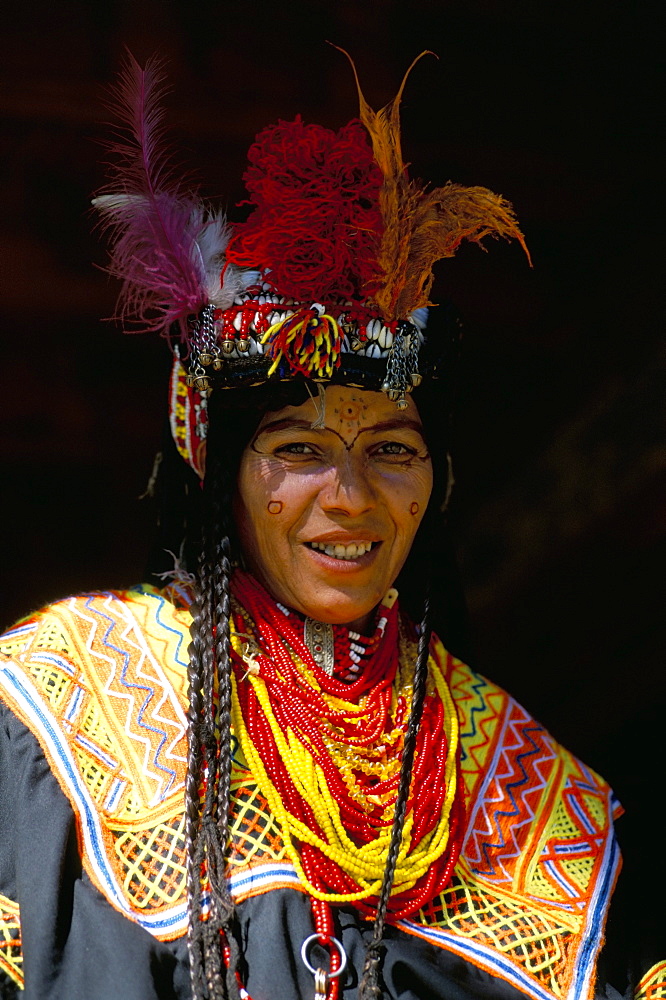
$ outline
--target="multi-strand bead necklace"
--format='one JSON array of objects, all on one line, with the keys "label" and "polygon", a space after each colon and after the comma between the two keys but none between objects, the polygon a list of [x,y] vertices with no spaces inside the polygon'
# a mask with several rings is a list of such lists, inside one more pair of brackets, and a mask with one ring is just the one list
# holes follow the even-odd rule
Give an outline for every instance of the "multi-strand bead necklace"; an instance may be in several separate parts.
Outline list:
[{"label": "multi-strand bead necklace", "polygon": [[[319,667],[304,641],[302,618],[279,607],[251,576],[237,571],[233,579],[234,631],[232,638],[234,670],[233,726],[248,764],[280,828],[287,854],[312,899],[324,903],[353,904],[369,917],[374,912],[383,877],[394,814],[403,744],[410,712],[416,644],[400,621],[397,607],[380,606],[380,625],[366,647],[363,669],[356,680],[339,680]],[[435,659],[430,657],[427,695],[418,737],[409,802],[389,907],[393,921],[415,912],[447,884],[458,855],[462,833],[461,794],[457,795],[458,727],[456,711],[445,678]]]}]

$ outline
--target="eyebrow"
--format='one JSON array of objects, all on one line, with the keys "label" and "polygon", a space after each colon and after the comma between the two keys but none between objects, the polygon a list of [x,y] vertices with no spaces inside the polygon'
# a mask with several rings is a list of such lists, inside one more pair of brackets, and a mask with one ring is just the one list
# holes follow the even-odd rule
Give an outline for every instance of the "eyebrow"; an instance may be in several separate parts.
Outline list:
[{"label": "eyebrow", "polygon": [[[424,430],[421,423],[410,418],[398,418],[380,422],[369,427],[360,429],[358,433],[371,432],[377,432],[400,429],[412,429],[424,438]],[[281,418],[270,422],[259,429],[256,434],[277,432],[287,428],[313,430],[312,421],[290,418]],[[321,429],[337,433],[331,428],[325,427]]]},{"label": "eyebrow", "polygon": [[411,429],[417,432],[423,437],[424,433],[423,425],[419,422],[410,418],[397,418],[377,423],[370,427],[360,429],[358,434],[370,431],[374,432],[379,431],[401,429]]},{"label": "eyebrow", "polygon": [[312,421],[303,420],[297,419],[284,418],[277,419],[266,424],[262,427],[258,428],[257,435],[279,431],[288,427],[290,428],[312,430]]}]

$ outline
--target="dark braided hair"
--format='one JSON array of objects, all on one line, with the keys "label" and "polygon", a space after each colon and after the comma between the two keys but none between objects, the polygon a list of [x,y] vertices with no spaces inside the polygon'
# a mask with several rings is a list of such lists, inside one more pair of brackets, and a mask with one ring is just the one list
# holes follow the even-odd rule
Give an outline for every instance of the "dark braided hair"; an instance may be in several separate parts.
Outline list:
[{"label": "dark braided hair", "polygon": [[[225,868],[229,829],[231,746],[231,664],[229,649],[231,550],[229,521],[235,477],[230,477],[222,457],[212,448],[203,490],[203,536],[189,652],[188,773],[186,796],[188,867],[188,887],[190,904],[189,948],[194,996],[218,1000],[239,1000],[236,975],[239,951],[235,930],[234,907],[227,883]],[[211,895],[209,920],[201,921],[202,901],[201,868],[205,863]],[[226,943],[230,957],[227,967],[223,961],[221,939]],[[205,775],[205,791],[201,802],[200,786]]]},{"label": "dark braided hair", "polygon": [[402,843],[402,837],[410,788],[416,743],[423,710],[428,672],[428,658],[432,631],[430,626],[429,599],[426,598],[423,617],[420,629],[417,658],[414,673],[412,703],[408,725],[404,741],[397,797],[389,847],[371,940],[367,947],[363,971],[359,987],[359,1000],[381,1000],[382,994],[379,978],[380,965],[383,951],[383,936],[388,904],[394,879],[397,861]]},{"label": "dark braided hair", "polygon": [[[237,974],[241,963],[237,922],[225,870],[229,839],[231,752],[231,662],[229,654],[230,580],[233,562],[241,557],[232,513],[235,488],[242,453],[265,412],[304,402],[309,397],[305,382],[295,382],[213,393],[210,400],[206,476],[202,487],[166,440],[160,471],[163,503],[167,511],[159,520],[172,534],[161,538],[158,550],[181,551],[186,567],[198,567],[189,652],[188,769],[185,800],[189,915],[188,942],[194,1000],[239,1000]],[[385,922],[405,820],[416,743],[426,688],[429,646],[435,619],[431,611],[450,587],[451,569],[443,536],[441,506],[447,490],[448,403],[440,390],[419,392],[416,399],[433,459],[434,482],[432,495],[408,559],[396,583],[405,598],[400,602],[414,620],[421,619],[411,712],[405,738],[392,832],[372,936],[367,949],[358,1000],[381,1000],[380,974]],[[202,920],[203,901],[201,871],[205,864],[211,895],[208,920]],[[224,961],[222,944],[226,944],[228,961]]]}]

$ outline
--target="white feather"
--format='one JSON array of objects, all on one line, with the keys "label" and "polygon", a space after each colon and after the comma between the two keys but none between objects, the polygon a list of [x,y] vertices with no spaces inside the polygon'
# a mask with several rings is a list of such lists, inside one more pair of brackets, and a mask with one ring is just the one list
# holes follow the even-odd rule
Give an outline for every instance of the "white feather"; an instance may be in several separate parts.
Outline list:
[{"label": "white feather", "polygon": [[102,213],[109,212],[114,212],[118,209],[134,205],[137,206],[146,204],[147,200],[143,195],[122,193],[113,194],[99,195],[91,200],[91,204]]},{"label": "white feather", "polygon": [[428,307],[420,307],[412,312],[409,318],[410,320],[420,331],[424,330],[427,324],[428,316]]}]

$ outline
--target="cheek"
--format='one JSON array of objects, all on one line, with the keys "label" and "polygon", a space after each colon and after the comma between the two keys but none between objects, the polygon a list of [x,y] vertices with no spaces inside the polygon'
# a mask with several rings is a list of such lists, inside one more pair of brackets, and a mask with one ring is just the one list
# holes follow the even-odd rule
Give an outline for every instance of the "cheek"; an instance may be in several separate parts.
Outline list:
[{"label": "cheek", "polygon": [[239,472],[237,492],[234,504],[234,516],[243,554],[251,563],[255,562],[264,547],[267,530],[265,522],[275,520],[277,507],[281,502],[275,495],[262,471],[255,455],[244,456]]},{"label": "cheek", "polygon": [[277,505],[285,506],[284,488],[285,484],[285,476],[283,470],[277,468],[266,458],[259,455],[251,454],[244,459],[239,472],[238,491],[240,499],[245,510],[255,516],[260,516],[268,511],[273,514],[278,513]]},{"label": "cheek", "polygon": [[246,557],[255,562],[262,562],[279,548],[298,510],[298,485],[295,477],[265,457],[250,453],[244,458],[239,473],[237,497],[234,506],[234,513],[242,549]]},{"label": "cheek", "polygon": [[413,518],[422,513],[427,505],[431,495],[433,482],[432,471],[430,463],[420,463],[402,467],[398,470],[385,474],[382,478],[382,488],[385,495],[391,498],[394,509],[406,512]]},{"label": "cheek", "polygon": [[411,547],[415,535],[426,511],[432,490],[432,471],[429,462],[402,469],[402,474],[390,477],[390,481],[386,484],[385,495],[389,496],[393,519],[402,542],[407,548]]}]

